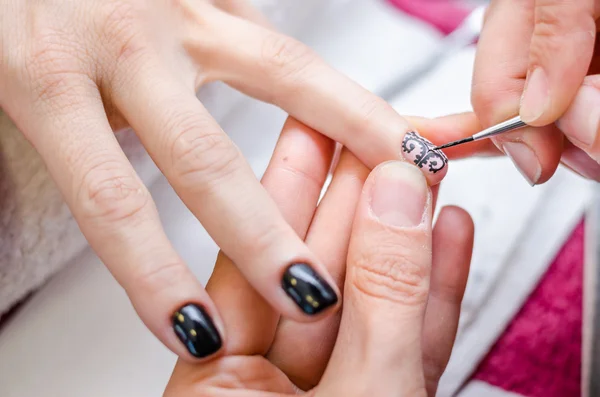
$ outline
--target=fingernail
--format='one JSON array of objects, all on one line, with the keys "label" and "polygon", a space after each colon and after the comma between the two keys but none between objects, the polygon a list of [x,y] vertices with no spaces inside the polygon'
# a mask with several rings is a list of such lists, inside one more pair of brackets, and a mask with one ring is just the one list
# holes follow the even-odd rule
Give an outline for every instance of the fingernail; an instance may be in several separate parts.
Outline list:
[{"label": "fingernail", "polygon": [[198,358],[203,358],[211,355],[217,352],[222,346],[222,341],[218,331],[209,315],[202,307],[194,304],[189,304],[174,313],[172,321],[174,330],[179,339],[186,347],[190,354]]},{"label": "fingernail", "polygon": [[434,150],[435,145],[415,132],[408,132],[403,139],[402,146],[403,157],[414,164],[428,174],[444,174],[447,169],[448,159],[444,153],[440,150]]},{"label": "fingernail", "polygon": [[296,263],[288,267],[283,276],[282,281],[282,286],[288,296],[290,296],[303,312],[309,315],[314,315],[337,303],[338,299],[337,295],[333,288],[307,264],[303,263]]},{"label": "fingernail", "polygon": [[600,92],[594,88],[589,86],[583,85],[579,90],[574,100],[565,114],[556,123],[563,133],[575,144],[581,147],[586,148],[591,147],[595,142],[600,121]]},{"label": "fingernail", "polygon": [[549,86],[546,74],[541,67],[536,67],[530,74],[527,80],[527,84],[522,97],[520,111],[520,116],[525,123],[530,123],[535,121],[541,117],[549,106],[550,102]]},{"label": "fingernail", "polygon": [[530,185],[532,186],[536,185],[540,178],[542,170],[539,161],[531,148],[524,143],[518,142],[507,142],[502,145],[503,150],[507,156],[509,156],[517,168]]},{"label": "fingernail", "polygon": [[423,220],[428,197],[428,189],[426,180],[420,171],[414,166],[401,162],[390,162],[377,169],[371,193],[371,208],[375,216],[384,224],[400,227],[413,227],[421,224]]},{"label": "fingernail", "polygon": [[574,146],[570,145],[565,148],[561,158],[561,162],[573,171],[585,178],[599,182],[600,182],[600,164],[593,159],[584,151]]}]

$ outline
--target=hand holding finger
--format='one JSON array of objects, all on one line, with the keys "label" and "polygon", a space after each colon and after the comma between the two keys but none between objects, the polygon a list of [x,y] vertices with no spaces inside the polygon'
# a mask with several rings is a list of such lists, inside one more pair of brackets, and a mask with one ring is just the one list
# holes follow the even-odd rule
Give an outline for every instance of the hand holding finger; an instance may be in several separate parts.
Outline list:
[{"label": "hand holding finger", "polygon": [[369,176],[358,206],[349,250],[343,312],[338,341],[345,342],[336,344],[329,366],[323,378],[323,390],[319,389],[319,395],[348,395],[365,395],[389,396],[398,395],[399,390],[414,396],[426,396],[426,390],[421,357],[422,330],[431,268],[431,195],[425,180],[416,168],[399,162],[389,162],[381,165]]}]

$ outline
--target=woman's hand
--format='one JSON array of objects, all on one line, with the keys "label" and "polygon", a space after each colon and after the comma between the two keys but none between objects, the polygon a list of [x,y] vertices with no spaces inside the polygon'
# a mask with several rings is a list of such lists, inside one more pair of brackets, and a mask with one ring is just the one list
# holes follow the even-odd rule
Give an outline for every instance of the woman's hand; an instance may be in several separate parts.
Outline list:
[{"label": "woman's hand", "polygon": [[[418,159],[418,153],[410,148],[409,124],[384,102],[333,70],[302,44],[265,28],[259,15],[241,2],[189,0],[85,0],[81,1],[9,0],[0,3],[0,104],[43,157],[88,241],[124,288],[144,322],[170,349],[186,359],[201,358],[218,351],[223,339],[220,318],[208,295],[179,257],[165,235],[151,197],[117,143],[112,131],[128,126],[133,127],[148,152],[180,196],[254,288],[281,313],[297,321],[308,321],[335,311],[339,293],[325,267],[286,222],[237,149],[195,97],[197,86],[219,79],[248,94],[277,105],[325,135],[346,145],[370,168],[385,160],[404,159],[418,163],[432,186],[442,179],[447,169],[443,156]],[[203,351],[187,350],[173,331],[171,318],[190,302],[202,306],[212,329],[213,345]],[[302,310],[280,285],[290,265],[303,262],[318,278],[324,296],[318,310]]]},{"label": "woman's hand", "polygon": [[510,157],[531,185],[544,183],[553,175],[560,161],[586,177],[600,181],[600,143],[599,134],[600,110],[599,76],[588,76],[600,72],[600,60],[595,52],[597,21],[600,16],[600,0],[563,1],[559,0],[493,0],[487,11],[486,19],[478,47],[472,93],[473,106],[483,126],[487,127],[511,117],[520,112],[523,121],[538,128],[527,128],[493,138],[497,147]]},{"label": "woman's hand", "polygon": [[[207,289],[222,314],[225,326],[230,332],[221,357],[207,363],[195,365],[179,361],[164,396],[227,396],[292,395],[307,389],[311,396],[364,396],[433,395],[451,352],[459,317],[460,305],[467,278],[473,239],[473,224],[468,214],[455,206],[443,209],[433,232],[431,223],[434,195],[416,167],[399,162],[388,162],[378,167],[368,177],[368,169],[347,151],[343,152],[328,191],[316,209],[321,187],[326,179],[331,152],[331,141],[291,119],[286,125],[262,183],[282,210],[283,215],[298,234],[323,261],[344,293],[343,312],[318,323],[306,324],[280,318],[249,284],[225,255],[220,255]],[[303,304],[319,307],[310,288],[306,289],[302,280],[292,277],[285,280],[286,287],[295,290]],[[310,153],[317,151],[324,154],[318,162],[312,161]],[[190,335],[189,343],[202,344],[203,339]],[[187,318],[181,318],[181,326],[189,324]]]}]

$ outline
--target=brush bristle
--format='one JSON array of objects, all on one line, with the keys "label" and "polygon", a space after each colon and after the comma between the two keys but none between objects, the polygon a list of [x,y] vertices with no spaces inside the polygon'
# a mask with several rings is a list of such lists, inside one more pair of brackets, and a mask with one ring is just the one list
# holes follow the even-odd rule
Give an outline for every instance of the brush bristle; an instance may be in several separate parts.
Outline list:
[{"label": "brush bristle", "polygon": [[435,147],[434,150],[439,150],[444,149],[455,146],[461,144],[471,142],[474,140],[472,137],[467,137],[469,138],[466,138],[455,141],[439,146]]}]

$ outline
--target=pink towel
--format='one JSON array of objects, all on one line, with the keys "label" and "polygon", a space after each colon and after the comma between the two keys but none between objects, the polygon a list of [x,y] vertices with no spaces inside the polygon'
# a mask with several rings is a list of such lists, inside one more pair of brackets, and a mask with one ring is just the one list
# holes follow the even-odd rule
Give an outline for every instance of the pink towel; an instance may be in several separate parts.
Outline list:
[{"label": "pink towel", "polygon": [[557,256],[542,280],[523,307],[475,373],[474,378],[528,397],[580,397],[582,333],[582,306],[584,226],[582,221],[577,227]]},{"label": "pink towel", "polygon": [[429,23],[434,26],[444,34],[448,34],[455,30],[468,15],[470,10],[457,1],[439,0],[387,0],[393,5],[405,13]]}]

